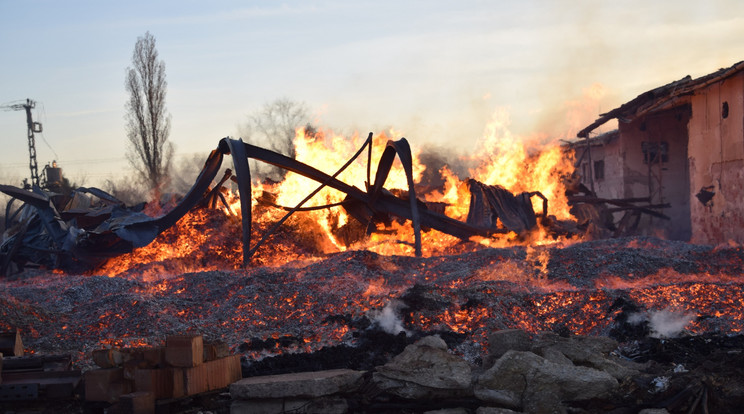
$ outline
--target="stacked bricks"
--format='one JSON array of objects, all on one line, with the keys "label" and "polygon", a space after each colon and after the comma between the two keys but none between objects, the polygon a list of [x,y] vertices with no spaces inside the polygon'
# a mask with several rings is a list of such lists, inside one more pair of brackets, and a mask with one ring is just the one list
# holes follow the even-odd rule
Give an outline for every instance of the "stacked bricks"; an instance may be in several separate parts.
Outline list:
[{"label": "stacked bricks", "polygon": [[241,379],[240,355],[229,355],[229,349],[224,342],[204,342],[201,335],[178,335],[167,337],[165,347],[105,349],[94,351],[91,358],[101,368],[85,372],[85,400],[91,401],[111,403],[113,412],[143,414],[154,412],[157,400],[176,399],[224,388]]}]

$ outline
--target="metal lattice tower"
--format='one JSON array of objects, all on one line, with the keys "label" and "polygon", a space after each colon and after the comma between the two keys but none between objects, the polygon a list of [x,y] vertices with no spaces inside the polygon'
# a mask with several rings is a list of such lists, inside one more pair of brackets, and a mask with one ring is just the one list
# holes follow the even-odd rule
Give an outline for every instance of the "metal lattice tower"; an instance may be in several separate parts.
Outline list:
[{"label": "metal lattice tower", "polygon": [[36,157],[35,138],[35,133],[42,132],[42,127],[41,123],[33,121],[31,109],[35,108],[36,102],[30,99],[26,99],[26,103],[7,105],[3,106],[4,109],[9,110],[25,110],[27,122],[27,132],[29,151],[29,164],[31,175],[31,185],[36,187],[40,186],[40,181],[38,171],[38,166]]}]

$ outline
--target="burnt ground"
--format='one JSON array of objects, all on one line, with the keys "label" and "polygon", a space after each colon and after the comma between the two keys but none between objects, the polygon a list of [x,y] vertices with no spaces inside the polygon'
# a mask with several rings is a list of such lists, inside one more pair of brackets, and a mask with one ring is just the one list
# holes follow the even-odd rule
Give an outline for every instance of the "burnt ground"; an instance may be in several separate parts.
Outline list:
[{"label": "burnt ground", "polygon": [[[33,270],[0,281],[0,329],[21,329],[27,351],[38,353],[72,353],[76,369],[91,368],[88,352],[102,347],[161,344],[169,334],[197,333],[227,342],[233,352],[244,355],[243,371],[245,376],[313,369],[347,368],[364,369],[383,363],[420,335],[439,332],[458,353],[475,364],[481,363],[488,333],[498,329],[519,328],[529,332],[550,331],[566,334],[613,336],[622,342],[618,352],[626,358],[649,364],[648,381],[627,392],[647,405],[657,405],[675,397],[680,401],[704,396],[724,408],[723,395],[739,395],[736,387],[742,384],[741,359],[744,251],[739,246],[702,246],[643,237],[586,242],[560,247],[485,249],[452,255],[426,258],[383,256],[363,250],[334,254],[314,263],[224,271],[142,276],[144,267],[168,270],[168,263],[152,263],[114,277],[64,274]],[[671,338],[654,338],[653,315],[662,312],[688,320]],[[667,390],[648,395],[648,386],[680,364],[688,372],[673,376]],[[390,314],[409,335],[397,333],[391,326]]]}]

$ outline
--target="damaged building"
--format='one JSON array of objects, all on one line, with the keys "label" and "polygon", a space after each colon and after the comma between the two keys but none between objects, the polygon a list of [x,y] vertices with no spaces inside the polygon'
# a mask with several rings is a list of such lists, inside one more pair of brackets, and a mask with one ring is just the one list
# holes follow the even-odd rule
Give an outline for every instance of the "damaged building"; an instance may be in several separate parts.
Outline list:
[{"label": "damaged building", "polygon": [[[741,184],[744,173],[744,60],[732,66],[695,79],[689,76],[648,91],[604,114],[577,134],[580,140],[571,144],[584,187],[598,198],[645,202],[644,211],[652,214],[639,214],[639,208],[624,211],[625,218],[635,213],[635,232],[697,243],[714,244],[731,241],[744,242],[744,191]],[[604,134],[592,133],[600,126],[613,119],[618,120],[618,129]]]}]

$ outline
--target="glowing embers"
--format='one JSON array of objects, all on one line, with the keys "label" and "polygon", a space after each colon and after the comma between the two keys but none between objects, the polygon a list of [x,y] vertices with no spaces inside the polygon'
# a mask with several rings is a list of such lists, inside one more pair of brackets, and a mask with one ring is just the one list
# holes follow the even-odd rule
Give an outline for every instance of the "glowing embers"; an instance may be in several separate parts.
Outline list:
[{"label": "glowing embers", "polygon": [[225,341],[235,349],[242,345],[246,354],[254,357],[289,352],[312,352],[329,345],[352,344],[361,333],[375,326],[394,332],[406,331],[464,335],[471,344],[484,345],[488,334],[498,329],[521,328],[530,332],[546,331],[608,336],[626,324],[647,329],[646,334],[662,336],[709,333],[738,333],[743,329],[744,252],[736,247],[711,248],[644,238],[636,243],[614,240],[576,244],[566,247],[487,249],[443,257],[420,258],[397,256],[381,256],[364,250],[334,254],[322,260],[293,267],[259,267],[247,270],[202,272],[172,276],[153,274],[145,278],[133,271],[113,277],[40,274],[23,279],[3,281],[2,322],[25,332],[24,344],[29,349],[49,350],[64,346],[76,351],[99,348],[103,344],[143,344],[172,332],[200,332]]},{"label": "glowing embers", "polygon": [[190,211],[172,227],[160,234],[151,244],[110,260],[94,272],[98,274],[115,275],[128,270],[136,270],[144,279],[160,274],[179,274],[189,272],[222,269],[233,269],[239,266],[241,250],[239,220],[234,216],[227,215],[219,211],[201,208]]}]

